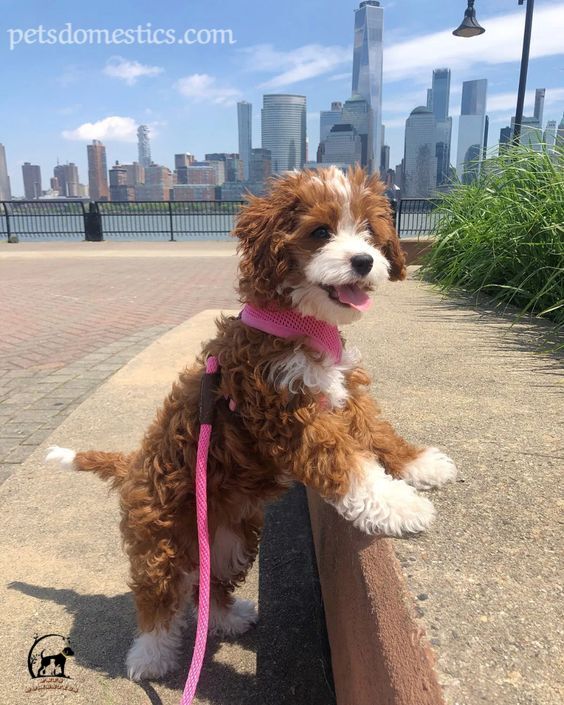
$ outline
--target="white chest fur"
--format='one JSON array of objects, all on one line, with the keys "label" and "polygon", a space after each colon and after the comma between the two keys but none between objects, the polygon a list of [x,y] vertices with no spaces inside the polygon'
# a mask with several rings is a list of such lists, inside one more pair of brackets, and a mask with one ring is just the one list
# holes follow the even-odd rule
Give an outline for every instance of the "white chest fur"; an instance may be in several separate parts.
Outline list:
[{"label": "white chest fur", "polygon": [[306,391],[324,396],[331,408],[341,408],[344,404],[348,397],[346,374],[361,360],[357,349],[343,350],[342,360],[337,364],[325,355],[314,357],[298,348],[291,353],[282,358],[272,366],[269,375],[269,381],[278,389],[287,389],[294,394]]}]

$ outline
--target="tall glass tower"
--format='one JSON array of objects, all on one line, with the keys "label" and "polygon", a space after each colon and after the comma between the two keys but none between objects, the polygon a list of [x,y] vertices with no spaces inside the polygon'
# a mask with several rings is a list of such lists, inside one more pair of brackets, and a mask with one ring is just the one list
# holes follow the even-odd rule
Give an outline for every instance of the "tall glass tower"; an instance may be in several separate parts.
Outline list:
[{"label": "tall glass tower", "polygon": [[382,99],[383,65],[383,10],[378,0],[364,0],[355,12],[355,28],[353,62],[352,94],[358,94],[364,98],[371,108],[373,113],[371,142],[373,155],[371,168],[372,172],[378,172],[381,150]]},{"label": "tall glass tower", "polygon": [[150,146],[149,129],[147,125],[140,125],[137,131],[138,141],[138,158],[139,164],[145,168],[150,167],[152,162]]},{"label": "tall glass tower", "polygon": [[470,183],[479,175],[487,138],[486,100],[487,96],[487,79],[464,81],[463,86],[459,126],[457,160],[457,170],[460,180],[464,183]]},{"label": "tall glass tower", "polygon": [[243,174],[245,182],[249,180],[252,144],[252,104],[246,101],[237,102],[238,124],[239,158],[243,163]]},{"label": "tall glass tower", "polygon": [[451,76],[450,69],[446,68],[442,69],[436,69],[433,71],[432,88],[432,110],[437,121],[443,121],[448,117],[449,111],[450,86]]},{"label": "tall glass tower", "polygon": [[4,146],[0,142],[0,201],[5,200],[11,200],[11,192],[10,179],[8,174],[5,150]]},{"label": "tall glass tower", "polygon": [[437,164],[436,150],[437,124],[434,113],[425,106],[419,106],[413,110],[406,121],[405,134],[404,163],[404,190],[402,195],[406,197],[428,198],[434,193],[436,186]]},{"label": "tall glass tower", "polygon": [[279,94],[263,95],[262,122],[262,148],[270,150],[272,161],[272,174],[278,174],[291,170],[303,168],[306,158],[306,97],[298,95]]},{"label": "tall glass tower", "polygon": [[433,70],[431,97],[431,109],[437,122],[437,141],[436,146],[437,168],[437,185],[441,186],[447,183],[449,179],[451,135],[452,131],[452,120],[449,116],[449,106],[451,73],[449,68],[442,68]]}]

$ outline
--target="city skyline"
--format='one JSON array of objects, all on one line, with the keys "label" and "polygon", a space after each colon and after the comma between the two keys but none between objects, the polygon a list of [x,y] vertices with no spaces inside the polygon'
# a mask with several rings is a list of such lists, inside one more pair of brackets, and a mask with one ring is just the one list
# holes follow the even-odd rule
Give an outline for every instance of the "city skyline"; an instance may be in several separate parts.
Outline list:
[{"label": "city skyline", "polygon": [[[72,48],[27,47],[3,56],[9,83],[3,122],[0,117],[0,141],[5,145],[13,195],[22,197],[21,166],[26,160],[39,164],[44,174],[50,174],[56,161],[76,163],[84,182],[86,170],[85,147],[95,136],[105,142],[109,161],[133,162],[137,157],[136,131],[141,123],[150,126],[154,162],[170,164],[170,154],[184,150],[200,154],[215,150],[238,151],[237,131],[232,109],[241,99],[260,107],[263,94],[276,92],[307,95],[309,159],[314,159],[318,141],[319,113],[336,100],[344,101],[350,92],[353,50],[351,28],[359,2],[343,2],[325,14],[291,1],[288,10],[276,16],[276,32],[268,11],[252,1],[252,21],[244,27],[236,7],[227,8],[221,24],[234,26],[238,43],[233,47],[201,47],[182,54],[176,47],[166,51],[136,47],[120,49],[122,60],[117,61],[115,49],[98,47]],[[457,145],[457,117],[463,80],[489,79],[490,144],[497,142],[500,129],[509,124],[514,109],[524,14],[512,2],[497,1],[479,14],[487,33],[470,41],[450,37],[450,31],[460,21],[458,3],[437,2],[437,12],[425,17],[417,3],[405,0],[401,8],[384,0],[381,4],[385,11],[383,117],[393,165],[402,158],[405,120],[415,106],[425,104],[425,93],[431,70],[440,66],[451,67],[452,145]],[[536,85],[546,87],[544,119],[560,122],[564,106],[564,75],[560,68],[564,47],[552,37],[564,26],[564,9],[553,2],[538,2],[535,16],[525,115],[533,115]],[[213,26],[213,10],[191,7],[174,21],[192,25]],[[29,94],[29,61],[48,61],[49,70],[43,82]],[[63,0],[54,11],[51,22],[81,18],[80,9]],[[316,37],[323,35],[323,44],[312,45],[308,21],[316,20]],[[300,24],[287,34],[283,33],[292,16],[300,11]],[[30,102],[41,107],[41,129],[37,129],[34,109],[26,107]],[[253,134],[260,135],[260,110],[254,110]],[[18,10],[11,8],[7,21],[18,27]],[[118,25],[125,15],[115,12],[111,23]],[[147,13],[149,4],[142,2],[137,10]],[[264,44],[255,43],[261,27]],[[30,0],[42,16],[41,3]],[[16,113],[18,120],[6,119]],[[107,63],[113,55],[110,72]],[[256,139],[253,148],[262,146]]]}]

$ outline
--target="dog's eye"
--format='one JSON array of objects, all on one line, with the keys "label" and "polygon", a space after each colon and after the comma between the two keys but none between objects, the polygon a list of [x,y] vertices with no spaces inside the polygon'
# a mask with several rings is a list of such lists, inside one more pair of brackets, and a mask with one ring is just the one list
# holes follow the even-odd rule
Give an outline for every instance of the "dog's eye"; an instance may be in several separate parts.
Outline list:
[{"label": "dog's eye", "polygon": [[311,234],[311,237],[317,239],[326,239],[330,238],[331,234],[329,230],[326,226],[316,228]]}]

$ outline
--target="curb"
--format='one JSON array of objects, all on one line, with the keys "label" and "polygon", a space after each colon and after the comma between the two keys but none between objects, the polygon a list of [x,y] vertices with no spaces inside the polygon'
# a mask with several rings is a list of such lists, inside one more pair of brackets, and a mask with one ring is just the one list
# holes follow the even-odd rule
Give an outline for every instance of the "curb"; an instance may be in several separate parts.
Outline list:
[{"label": "curb", "polygon": [[409,595],[390,539],[366,536],[350,525],[315,493],[308,490],[308,502],[331,651],[333,673],[338,705],[445,705],[434,667],[434,654],[422,630],[415,622]]}]

